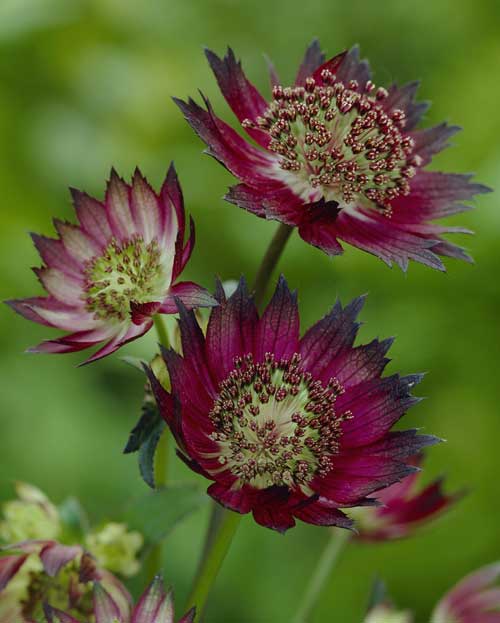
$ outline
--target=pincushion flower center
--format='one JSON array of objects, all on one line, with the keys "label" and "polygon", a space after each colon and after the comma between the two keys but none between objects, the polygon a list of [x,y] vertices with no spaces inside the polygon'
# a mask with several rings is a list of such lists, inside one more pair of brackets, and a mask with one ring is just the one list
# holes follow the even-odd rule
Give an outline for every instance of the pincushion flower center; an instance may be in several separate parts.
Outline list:
[{"label": "pincushion flower center", "polygon": [[235,367],[226,380],[221,383],[219,395],[209,415],[215,430],[209,437],[219,445],[218,460],[221,466],[218,471],[230,470],[238,479],[238,485],[248,484],[260,489],[276,485],[308,491],[307,485],[316,474],[325,475],[332,467],[331,456],[337,454],[342,422],[350,413],[339,415],[335,412],[336,397],[344,391],[339,382],[332,377],[326,386],[300,367],[300,354],[277,360],[273,354],[266,353],[264,363],[255,363],[251,354],[235,359]]},{"label": "pincushion flower center", "polygon": [[93,313],[95,319],[115,320],[122,322],[130,317],[130,302],[146,303],[154,300],[161,296],[164,289],[167,276],[161,262],[161,255],[158,243],[155,239],[147,244],[137,235],[120,243],[115,240],[111,241],[101,256],[94,257],[87,265],[85,269],[85,288],[84,297],[87,311]]},{"label": "pincushion flower center", "polygon": [[258,118],[255,124],[247,119],[242,122],[245,127],[256,127],[269,133],[272,139],[269,145],[270,150],[281,156],[279,176],[291,186],[293,190],[308,197],[315,189],[317,198],[337,201],[341,206],[356,201],[390,216],[390,202],[400,195],[407,195],[410,189],[408,180],[414,176],[422,161],[418,155],[411,155],[415,145],[413,138],[403,133],[406,113],[398,108],[388,112],[381,105],[389,93],[383,88],[378,88],[369,80],[362,90],[357,81],[352,79],[346,86],[326,69],[321,72],[322,86],[318,85],[313,77],[306,78],[305,86],[286,87],[274,86],[273,101],[263,116]]}]

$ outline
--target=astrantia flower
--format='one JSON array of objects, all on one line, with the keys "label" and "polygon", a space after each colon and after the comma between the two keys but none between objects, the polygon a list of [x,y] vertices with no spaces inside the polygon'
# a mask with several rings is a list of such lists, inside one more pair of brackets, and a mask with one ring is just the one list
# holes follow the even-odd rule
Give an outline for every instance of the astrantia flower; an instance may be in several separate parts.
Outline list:
[{"label": "astrantia flower", "polygon": [[242,280],[234,294],[227,299],[219,283],[216,294],[220,306],[212,309],[205,337],[194,315],[180,304],[180,326],[183,356],[171,350],[164,353],[173,391],[168,393],[150,371],[152,387],[162,414],[177,439],[182,457],[191,468],[213,481],[207,492],[224,506],[240,513],[252,512],[258,524],[282,531],[294,526],[296,518],[312,524],[350,527],[352,523],[338,508],[371,504],[367,496],[407,476],[416,469],[404,460],[437,439],[411,431],[389,432],[391,427],[417,399],[410,396],[410,390],[420,379],[419,375],[381,377],[391,340],[353,347],[358,325],[356,317],[364,301],[360,297],[344,308],[339,304],[300,338],[297,299],[281,277],[273,298],[260,318]]},{"label": "astrantia flower", "polygon": [[268,102],[247,79],[232,50],[222,59],[210,51],[205,52],[223,95],[246,131],[262,150],[248,142],[214,114],[209,102],[205,98],[206,110],[193,101],[176,100],[187,120],[208,147],[208,152],[228,168],[242,182],[229,190],[227,200],[259,216],[297,227],[301,238],[333,256],[343,252],[339,239],[374,254],[390,265],[395,262],[405,270],[410,259],[444,271],[439,255],[471,260],[464,250],[442,239],[443,232],[468,232],[461,228],[437,225],[432,221],[469,209],[462,203],[489,189],[470,182],[470,176],[425,171],[424,167],[448,144],[448,140],[459,128],[445,124],[423,130],[415,129],[428,104],[414,102],[418,83],[411,83],[401,88],[393,85],[387,90],[372,83],[369,65],[359,59],[357,47],[326,61],[316,40],[308,49],[292,86],[282,86],[273,69],[270,76],[273,86],[272,101]]},{"label": "astrantia flower", "polygon": [[431,623],[500,623],[500,590],[498,583],[500,576],[500,563],[495,563],[484,567],[466,577],[460,582],[439,602],[431,618]]},{"label": "astrantia flower", "polygon": [[[170,589],[167,594],[163,586],[163,582],[160,577],[156,577],[140,599],[130,614],[124,614],[111,595],[99,584],[95,584],[93,602],[93,618],[96,623],[174,623],[174,609],[173,594]],[[48,623],[79,623],[78,620],[48,604],[45,609],[46,618]],[[194,621],[195,610],[194,608],[177,622],[179,623],[190,623]]]},{"label": "astrantia flower", "polygon": [[3,550],[8,553],[0,558],[0,620],[4,623],[15,623],[39,620],[43,613],[43,603],[50,602],[53,606],[68,611],[72,616],[88,618],[92,613],[92,587],[95,582],[100,582],[112,596],[123,618],[129,615],[131,599],[127,591],[120,581],[108,571],[98,567],[92,557],[78,545],[65,545],[53,540],[33,540],[14,544]]},{"label": "astrantia flower", "polygon": [[[356,526],[360,538],[367,540],[391,540],[409,536],[419,527],[423,524],[433,520],[444,512],[459,499],[459,495],[447,495],[442,489],[442,479],[436,480],[424,488],[420,488],[421,472],[415,472],[403,480],[381,491],[376,497],[382,506],[360,509],[356,515]],[[423,454],[419,454],[411,462],[414,466],[420,466],[423,460]]]},{"label": "astrantia flower", "polygon": [[176,313],[174,298],[178,297],[188,307],[209,306],[215,303],[207,291],[192,282],[176,282],[191,254],[194,244],[194,225],[191,218],[189,240],[185,243],[185,214],[182,194],[175,170],[172,164],[158,196],[137,169],[130,186],[112,170],[104,202],[100,202],[79,191],[72,190],[76,213],[80,222],[79,226],[54,220],[59,239],[52,239],[34,234],[33,239],[45,266],[34,270],[50,296],[21,299],[8,302],[14,310],[31,320],[72,333],[61,338],[47,341],[31,349],[32,352],[59,353],[74,352],[106,342],[87,362],[92,361],[112,353],[122,345],[143,335],[153,324],[152,316],[156,313]]}]

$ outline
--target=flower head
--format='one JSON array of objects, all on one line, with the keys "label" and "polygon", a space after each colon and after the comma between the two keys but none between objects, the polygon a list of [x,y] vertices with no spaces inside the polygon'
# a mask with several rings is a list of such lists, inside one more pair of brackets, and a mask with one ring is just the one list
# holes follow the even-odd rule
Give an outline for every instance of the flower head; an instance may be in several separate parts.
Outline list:
[{"label": "flower head", "polygon": [[182,192],[172,164],[160,192],[156,194],[141,173],[136,169],[131,185],[127,184],[112,170],[104,202],[100,202],[79,191],[72,191],[75,208],[80,224],[74,225],[57,220],[53,221],[60,238],[54,240],[33,233],[33,241],[44,263],[43,267],[34,270],[49,296],[7,301],[13,309],[30,320],[69,332],[66,336],[44,342],[30,350],[34,352],[57,353],[74,352],[106,342],[87,362],[106,356],[124,344],[143,335],[153,324],[152,316],[156,313],[176,313],[175,296],[189,307],[214,305],[214,301],[207,291],[192,282],[176,282],[190,257],[194,244],[194,223],[190,219],[190,237],[185,244],[185,216]]},{"label": "flower head", "polygon": [[0,620],[4,623],[17,623],[21,620],[26,621],[39,620],[43,613],[43,603],[49,602],[56,607],[66,610],[73,616],[87,618],[92,612],[92,587],[95,582],[100,582],[112,596],[122,617],[128,616],[131,599],[127,591],[120,581],[108,571],[97,566],[93,558],[79,545],[65,545],[53,540],[31,540],[11,545],[3,549],[8,553],[0,558]]},{"label": "flower head", "polygon": [[[124,613],[109,592],[101,584],[96,583],[94,589],[92,614],[96,623],[174,623],[174,611],[173,594],[171,590],[165,591],[161,577],[157,576],[149,586],[131,612]],[[47,623],[80,623],[66,613],[47,604],[45,611]],[[179,623],[193,623],[195,612],[194,608],[177,622]]]},{"label": "flower head", "polygon": [[261,149],[248,142],[214,114],[209,102],[205,98],[206,110],[192,101],[176,100],[187,120],[208,147],[208,152],[228,168],[242,182],[229,190],[227,200],[263,218],[273,219],[297,227],[303,240],[334,256],[343,251],[340,240],[376,255],[389,265],[395,262],[405,270],[410,259],[444,271],[439,255],[471,260],[465,251],[442,238],[442,233],[453,232],[471,233],[461,228],[436,225],[433,221],[468,209],[463,202],[490,189],[470,181],[470,176],[425,171],[425,167],[435,155],[446,147],[450,138],[460,128],[444,124],[423,130],[415,129],[428,104],[414,101],[418,82],[400,88],[393,84],[389,89],[374,86],[368,62],[360,61],[357,47],[326,61],[316,40],[307,50],[293,85],[283,87],[272,69],[272,99],[269,103],[248,80],[230,48],[223,59],[207,49],[206,54],[224,97],[248,134]]},{"label": "flower head", "polygon": [[417,399],[410,395],[410,390],[420,379],[419,375],[381,377],[391,339],[353,347],[359,324],[355,320],[363,304],[361,297],[344,308],[339,303],[300,338],[297,298],[281,277],[271,302],[260,317],[242,279],[234,295],[226,299],[220,283],[215,294],[220,306],[212,309],[205,337],[193,314],[180,303],[180,326],[183,356],[171,350],[163,352],[173,389],[169,394],[150,370],[152,387],[161,412],[177,440],[181,456],[191,468],[213,481],[207,492],[222,505],[241,513],[252,512],[257,523],[283,532],[293,526],[296,518],[313,524],[349,527],[353,524],[339,509],[373,503],[367,496],[407,476],[416,469],[405,461],[421,448],[437,441],[434,437],[417,435],[415,431],[390,432],[391,427]]},{"label": "flower head", "polygon": [[0,521],[0,540],[6,543],[35,539],[54,539],[58,537],[61,529],[59,515],[56,508],[42,491],[30,484],[17,482],[15,486],[17,499],[7,501],[2,507],[4,519]]},{"label": "flower head", "polygon": [[[394,484],[380,492],[376,497],[382,506],[359,509],[356,514],[356,525],[360,538],[366,540],[391,540],[410,536],[421,525],[433,520],[447,510],[460,498],[460,494],[448,495],[442,491],[442,479],[436,480],[424,488],[420,488],[421,472],[414,472],[402,481]],[[423,458],[423,453],[412,458],[411,463],[417,467],[421,465]]]},{"label": "flower head", "polygon": [[143,544],[143,536],[138,532],[129,532],[126,525],[122,523],[111,522],[106,524],[99,529],[93,531],[86,536],[86,545],[88,549],[93,555],[100,566],[125,576],[130,576],[135,574],[139,571],[140,565],[136,557]]},{"label": "flower head", "polygon": [[467,576],[445,595],[435,609],[431,618],[431,623],[500,623],[500,590],[497,583],[500,578],[500,563],[495,563],[484,567]]}]

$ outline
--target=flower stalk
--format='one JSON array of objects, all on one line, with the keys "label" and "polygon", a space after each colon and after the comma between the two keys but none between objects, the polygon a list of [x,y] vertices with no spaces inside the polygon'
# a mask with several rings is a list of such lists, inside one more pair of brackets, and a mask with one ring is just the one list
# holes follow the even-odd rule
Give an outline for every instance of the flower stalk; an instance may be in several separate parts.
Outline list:
[{"label": "flower stalk", "polygon": [[261,303],[272,275],[286,244],[294,228],[282,223],[278,227],[269,245],[258,270],[253,287],[255,300],[258,307]]},{"label": "flower stalk", "polygon": [[201,565],[200,570],[189,598],[187,608],[196,607],[196,612],[195,623],[199,622],[206,606],[209,594],[228,551],[242,517],[240,514],[226,510],[222,515],[217,527],[217,531],[213,536],[211,544]]},{"label": "flower stalk", "polygon": [[[155,454],[155,462],[154,469],[156,489],[161,489],[167,485],[169,472],[168,467],[169,460],[170,432],[166,426],[159,440]],[[147,580],[151,582],[162,569],[163,555],[163,547],[160,541],[152,549],[149,555],[147,563]],[[163,318],[157,313],[153,318],[155,328],[160,345],[166,349],[169,345],[169,338]]]},{"label": "flower stalk", "polygon": [[341,555],[351,536],[351,531],[343,529],[335,529],[331,531],[329,540],[318,562],[309,584],[307,588],[300,608],[296,616],[293,620],[293,623],[308,623],[322,593]]}]

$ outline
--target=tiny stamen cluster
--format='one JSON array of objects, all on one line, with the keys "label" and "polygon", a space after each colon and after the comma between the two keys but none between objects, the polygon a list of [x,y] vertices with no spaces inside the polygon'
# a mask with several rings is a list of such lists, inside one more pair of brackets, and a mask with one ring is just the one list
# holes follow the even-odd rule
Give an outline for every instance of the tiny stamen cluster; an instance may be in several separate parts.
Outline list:
[{"label": "tiny stamen cluster", "polygon": [[268,148],[281,156],[280,165],[282,170],[292,172],[313,188],[322,188],[327,198],[348,203],[360,198],[390,216],[390,202],[400,195],[406,195],[410,193],[409,179],[415,175],[416,169],[422,162],[420,156],[412,154],[415,144],[412,137],[404,135],[405,113],[398,108],[388,112],[381,105],[388,95],[387,90],[368,81],[362,89],[356,80],[351,80],[344,86],[328,68],[321,72],[321,86],[312,76],[306,79],[305,86],[283,87],[278,85],[273,88],[273,101],[265,113],[255,123],[247,119],[243,121],[243,127],[256,127],[269,133],[272,138]]},{"label": "tiny stamen cluster", "polygon": [[307,489],[307,484],[316,475],[324,475],[332,469],[332,456],[338,452],[342,421],[350,417],[349,411],[338,416],[335,411],[335,400],[344,390],[334,377],[325,386],[308,372],[303,371],[300,365],[301,359],[299,354],[277,360],[273,354],[267,352],[263,363],[255,363],[252,354],[234,359],[235,367],[219,387],[219,395],[209,415],[216,432],[211,434],[211,439],[218,442],[220,449],[218,460],[221,465],[220,471],[228,469],[243,483],[259,488],[266,488],[274,485]]},{"label": "tiny stamen cluster", "polygon": [[164,281],[164,276],[161,264],[161,256],[158,243],[155,239],[146,244],[141,236],[136,235],[119,244],[116,240],[112,240],[102,255],[94,258],[88,262],[85,268],[85,286],[84,299],[86,303],[86,310],[93,313],[95,319],[114,319],[118,321],[125,321],[130,315],[130,301],[142,303],[153,300],[156,290],[159,294]]}]

